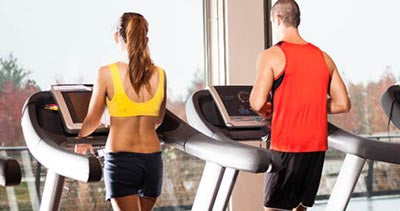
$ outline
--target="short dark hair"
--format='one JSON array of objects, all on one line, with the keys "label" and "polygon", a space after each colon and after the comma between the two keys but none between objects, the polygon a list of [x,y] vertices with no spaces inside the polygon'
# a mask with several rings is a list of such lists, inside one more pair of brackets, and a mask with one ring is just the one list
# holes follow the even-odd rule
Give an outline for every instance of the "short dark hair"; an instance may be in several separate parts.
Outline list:
[{"label": "short dark hair", "polygon": [[293,0],[278,0],[273,6],[271,10],[273,16],[275,14],[283,20],[283,24],[287,27],[291,26],[296,28],[299,26],[300,22],[300,10],[298,4]]}]

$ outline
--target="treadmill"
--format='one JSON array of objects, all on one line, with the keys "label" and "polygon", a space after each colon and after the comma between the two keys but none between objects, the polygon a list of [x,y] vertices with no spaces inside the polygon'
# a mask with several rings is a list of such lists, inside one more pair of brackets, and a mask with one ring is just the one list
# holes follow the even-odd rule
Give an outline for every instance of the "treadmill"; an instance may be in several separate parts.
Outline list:
[{"label": "treadmill", "polygon": [[[65,123],[64,114],[53,89],[52,91],[42,91],[34,94],[28,98],[23,109],[23,113],[21,123],[25,140],[30,152],[40,163],[48,169],[40,206],[40,210],[58,210],[61,198],[65,177],[84,182],[99,182],[102,177],[101,161],[93,155],[87,155],[75,154],[71,148],[78,143],[91,143],[95,146],[101,147],[105,144],[108,132],[106,128],[101,128],[91,135],[83,140],[76,140],[77,130]],[[263,172],[276,169],[279,165],[279,161],[274,160],[272,154],[267,151],[254,147],[245,146],[233,141],[218,141],[203,134],[186,123],[167,109],[162,125],[156,130],[162,143],[168,144],[191,155],[206,161],[206,166],[203,173],[207,179],[202,181],[198,189],[192,210],[225,210],[235,181],[236,176],[238,171],[257,172]],[[85,99],[91,94],[91,85],[68,85],[64,88],[59,88],[61,95],[66,101],[70,101],[66,107],[71,116],[78,115],[75,108],[88,107],[89,100]]]},{"label": "treadmill", "polygon": [[[400,144],[381,142],[356,135],[343,130],[330,123],[328,125],[328,143],[329,147],[340,151],[346,153],[346,156],[325,210],[330,211],[346,210],[349,201],[366,160],[367,159],[392,163],[400,164]],[[251,90],[251,86],[224,86],[224,92],[215,93],[215,89],[210,88],[198,91],[192,94],[186,104],[186,112],[189,124],[204,134],[217,140],[224,142],[255,139],[263,138],[262,130],[268,132],[268,128],[263,130],[261,128],[231,127],[227,123],[223,117],[224,113],[222,107],[226,110],[233,107],[230,105],[226,106],[218,102],[215,98],[216,94],[220,95],[219,99],[232,98],[228,96],[237,96],[239,90],[244,89]],[[396,125],[400,128],[400,87],[398,84],[395,88],[391,88],[383,95],[382,100],[384,108],[393,103],[393,92],[396,90],[398,100],[394,104],[392,117],[392,121],[397,121]]]},{"label": "treadmill", "polygon": [[17,160],[14,159],[7,156],[0,155],[0,186],[12,186],[19,185],[21,181],[21,168]]}]

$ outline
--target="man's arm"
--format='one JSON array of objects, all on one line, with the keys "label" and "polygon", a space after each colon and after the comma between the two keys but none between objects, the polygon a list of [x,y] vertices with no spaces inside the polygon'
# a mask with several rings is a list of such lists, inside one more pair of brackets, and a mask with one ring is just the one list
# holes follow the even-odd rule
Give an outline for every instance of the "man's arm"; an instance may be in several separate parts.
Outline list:
[{"label": "man's arm", "polygon": [[250,97],[250,104],[251,108],[261,116],[265,117],[269,114],[270,110],[270,104],[267,103],[268,95],[271,89],[273,83],[274,75],[272,65],[273,53],[270,48],[261,53],[258,58],[256,64],[257,74],[256,79],[251,92]]},{"label": "man's arm", "polygon": [[329,114],[333,114],[349,112],[351,108],[351,104],[346,87],[340,75],[334,62],[329,55],[324,52],[324,57],[328,67],[331,73],[331,78],[330,85],[329,96],[327,104],[327,111]]}]

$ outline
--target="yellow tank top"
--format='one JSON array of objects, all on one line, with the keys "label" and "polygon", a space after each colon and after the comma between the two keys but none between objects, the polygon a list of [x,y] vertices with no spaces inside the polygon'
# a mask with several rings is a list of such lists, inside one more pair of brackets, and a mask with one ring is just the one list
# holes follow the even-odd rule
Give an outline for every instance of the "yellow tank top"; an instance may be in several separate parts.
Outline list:
[{"label": "yellow tank top", "polygon": [[158,87],[153,97],[149,100],[145,102],[135,102],[130,99],[125,92],[120,75],[119,69],[116,63],[109,65],[113,82],[114,90],[114,95],[111,100],[107,99],[106,100],[107,105],[110,116],[117,117],[147,116],[158,116],[160,110],[161,104],[164,98],[164,72],[161,68],[157,68],[159,72],[159,80]]}]

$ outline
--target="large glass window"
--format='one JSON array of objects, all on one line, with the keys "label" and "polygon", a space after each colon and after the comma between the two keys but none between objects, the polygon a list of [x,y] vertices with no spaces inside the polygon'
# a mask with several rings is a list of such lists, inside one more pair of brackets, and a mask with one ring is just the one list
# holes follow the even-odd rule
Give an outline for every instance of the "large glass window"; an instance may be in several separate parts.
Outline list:
[{"label": "large glass window", "polygon": [[[168,0],[100,1],[93,0],[83,1],[74,0],[70,1],[56,0],[31,1],[25,0],[2,0],[0,4],[0,24],[3,29],[0,35],[0,146],[25,146],[20,127],[21,109],[26,98],[31,94],[40,90],[48,90],[51,84],[60,83],[93,83],[99,66],[118,61],[120,54],[113,38],[118,19],[123,12],[130,11],[142,13],[149,23],[149,43],[151,56],[155,64],[165,69],[168,81],[168,108],[185,120],[185,101],[193,91],[203,88],[205,84],[203,22],[203,1]],[[203,163],[172,148],[166,147],[163,151],[165,173],[163,191],[158,203],[158,208],[175,206],[190,207],[198,184]],[[85,207],[89,210],[98,209],[110,209],[109,204],[104,201],[104,188],[102,184],[83,184],[73,181],[67,181],[64,197],[61,206],[67,209],[72,209]],[[0,206],[14,206],[13,196],[17,195],[16,200],[21,209],[29,209],[35,206],[31,196],[33,189],[29,187],[36,171],[36,161],[32,158],[28,161],[25,156],[24,165],[30,163],[30,172],[25,172],[23,184],[8,191],[0,190]],[[19,152],[12,152],[0,148],[1,152],[18,158],[22,163],[22,158]],[[44,179],[42,170],[42,186]]]},{"label": "large glass window", "polygon": [[[387,0],[379,1],[367,1],[357,0],[349,1],[341,0],[329,1],[307,0],[297,0],[301,11],[301,20],[299,31],[303,38],[319,47],[333,58],[347,86],[351,100],[352,108],[348,114],[330,115],[329,120],[344,129],[365,136],[373,136],[381,141],[388,141],[388,119],[380,106],[380,98],[385,89],[398,82],[400,74],[400,62],[398,55],[400,30],[397,26],[400,15],[396,10],[400,7],[400,2]],[[365,196],[382,195],[400,192],[400,183],[391,181],[399,181],[400,166],[383,163],[368,161],[365,167],[355,190],[355,196]],[[321,197],[329,195],[344,156],[334,151],[328,151],[319,193]],[[392,136],[399,131],[391,126],[390,131]],[[400,141],[392,137],[391,141]],[[272,0],[272,5],[277,1]]]}]

